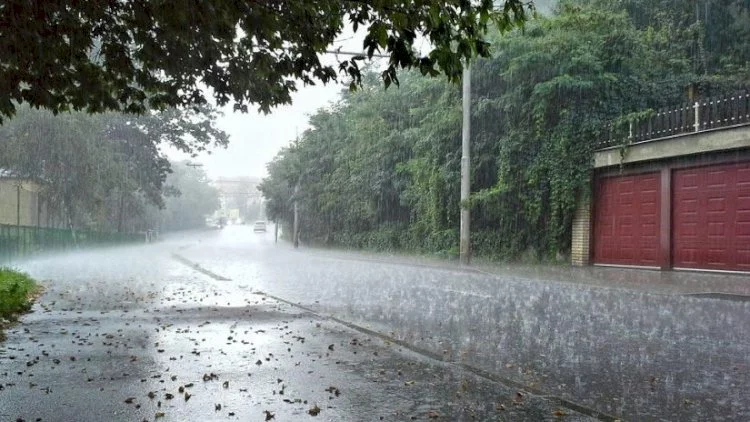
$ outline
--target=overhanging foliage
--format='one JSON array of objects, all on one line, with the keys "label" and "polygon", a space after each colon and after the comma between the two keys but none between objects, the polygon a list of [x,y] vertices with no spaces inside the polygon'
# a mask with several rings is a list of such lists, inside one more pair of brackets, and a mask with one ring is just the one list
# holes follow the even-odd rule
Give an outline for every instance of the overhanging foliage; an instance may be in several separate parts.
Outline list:
[{"label": "overhanging foliage", "polygon": [[[389,57],[389,66],[380,75],[386,86],[398,81],[396,70],[417,68],[424,74],[435,75],[442,72],[452,81],[460,77],[463,60],[476,56],[488,56],[489,50],[484,37],[489,24],[504,28],[523,24],[532,12],[531,1],[505,0],[498,8],[492,0],[386,0],[372,1],[350,0],[269,0],[247,1],[191,0],[131,0],[45,1],[5,0],[0,7],[0,119],[13,115],[16,102],[49,109],[53,111],[80,110],[95,112],[114,110],[143,113],[146,109],[206,104],[206,86],[219,106],[233,102],[236,109],[245,111],[251,103],[267,113],[274,105],[289,103],[299,83],[310,84],[335,80],[341,72],[356,87],[361,81],[360,64],[368,57],[381,52]],[[329,49],[338,36],[347,28],[364,29],[363,55],[341,62],[338,68],[321,62],[319,55]],[[432,48],[423,55],[416,50],[416,43],[426,40]]]}]

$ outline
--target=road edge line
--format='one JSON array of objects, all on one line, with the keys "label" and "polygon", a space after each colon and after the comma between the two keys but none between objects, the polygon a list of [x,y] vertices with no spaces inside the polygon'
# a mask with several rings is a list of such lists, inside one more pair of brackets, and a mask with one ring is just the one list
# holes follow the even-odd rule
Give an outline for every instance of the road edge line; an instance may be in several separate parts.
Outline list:
[{"label": "road edge line", "polygon": [[176,253],[172,253],[171,257],[177,261],[215,280],[220,281],[233,281],[229,278],[227,278],[212,272],[196,263],[189,260]]}]

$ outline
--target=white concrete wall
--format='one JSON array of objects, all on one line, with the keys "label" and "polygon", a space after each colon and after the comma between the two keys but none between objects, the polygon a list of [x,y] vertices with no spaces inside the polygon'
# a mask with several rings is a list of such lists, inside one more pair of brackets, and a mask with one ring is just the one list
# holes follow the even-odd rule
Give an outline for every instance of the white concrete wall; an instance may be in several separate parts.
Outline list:
[{"label": "white concrete wall", "polygon": [[20,182],[20,225],[25,226],[36,226],[38,217],[39,186],[32,182],[24,181],[20,181],[16,179],[0,179],[0,224],[5,224],[16,225],[19,219],[18,198],[18,187]]},{"label": "white concrete wall", "polygon": [[594,168],[600,168],[625,164],[685,156],[711,152],[726,151],[737,149],[750,148],[750,126],[740,126],[731,128],[724,128],[688,134],[682,134],[670,137],[647,141],[631,145],[625,149],[625,156],[621,158],[621,149],[617,146],[594,153]]}]

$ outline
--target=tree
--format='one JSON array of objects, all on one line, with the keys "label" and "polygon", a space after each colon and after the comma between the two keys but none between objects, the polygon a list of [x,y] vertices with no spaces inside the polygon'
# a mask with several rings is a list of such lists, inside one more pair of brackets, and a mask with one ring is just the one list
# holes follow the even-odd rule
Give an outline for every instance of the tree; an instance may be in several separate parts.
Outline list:
[{"label": "tree", "polygon": [[162,230],[180,230],[201,227],[205,226],[205,217],[219,208],[219,193],[217,189],[209,184],[205,172],[201,168],[189,165],[185,162],[172,163],[173,172],[167,177],[166,186],[170,193],[166,199],[165,206],[160,215],[160,226]]},{"label": "tree", "polygon": [[[693,93],[704,96],[721,95],[745,86],[750,75],[750,51],[747,47],[750,42],[750,3],[746,0],[625,0],[614,2],[607,0],[577,0],[577,3],[593,4],[600,8],[611,11],[625,11],[638,29],[646,31],[654,42],[660,43],[667,54],[678,57],[687,56],[690,60],[692,71],[687,82],[698,91]],[[662,79],[669,79],[673,75],[662,75]]]},{"label": "tree", "polygon": [[0,127],[0,167],[10,169],[23,176],[39,180],[45,188],[45,198],[52,216],[56,216],[58,220],[54,225],[123,231],[132,231],[143,224],[147,206],[152,205],[158,208],[164,207],[165,180],[170,171],[170,164],[159,149],[161,143],[168,142],[184,149],[199,150],[214,145],[227,145],[227,135],[214,126],[214,112],[209,109],[202,113],[185,110],[169,109],[159,113],[150,112],[140,116],[125,115],[120,113],[105,113],[93,116],[82,113],[70,113],[54,116],[49,111],[33,110],[23,106],[17,117]]},{"label": "tree", "polygon": [[[400,68],[418,68],[423,75],[445,74],[454,82],[461,76],[462,61],[474,56],[489,56],[489,45],[483,38],[491,23],[502,29],[523,24],[533,11],[532,3],[521,0],[506,0],[497,9],[493,0],[419,0],[415,1],[393,0],[373,1],[353,0],[223,1],[217,0],[137,1],[133,0],[47,1],[5,0],[0,7],[0,117],[12,116],[19,102],[53,111],[84,110],[91,113],[112,110],[142,113],[148,109],[206,104],[206,86],[220,107],[233,100],[235,109],[245,111],[251,103],[266,113],[275,105],[289,103],[298,83],[311,84],[336,80],[339,72],[350,77],[354,88],[361,82],[360,63],[377,52],[389,55],[389,64],[381,76],[386,86],[398,82],[396,71]],[[365,54],[341,62],[338,69],[320,62],[319,55],[327,50],[348,25],[355,30],[366,27],[363,47]],[[414,47],[426,39],[432,47],[426,55],[420,55]]]},{"label": "tree", "polygon": [[296,160],[294,156],[296,152],[294,148],[284,148],[277,155],[267,166],[269,176],[259,184],[258,189],[263,195],[266,200],[265,202],[266,214],[270,220],[277,222],[291,223],[293,219],[293,214],[292,207],[294,184],[298,183],[300,170],[295,165]]}]

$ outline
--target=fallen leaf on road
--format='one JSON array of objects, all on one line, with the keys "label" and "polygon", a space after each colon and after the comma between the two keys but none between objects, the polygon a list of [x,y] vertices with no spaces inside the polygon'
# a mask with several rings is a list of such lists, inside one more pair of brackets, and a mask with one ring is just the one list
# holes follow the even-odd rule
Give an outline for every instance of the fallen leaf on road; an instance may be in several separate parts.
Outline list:
[{"label": "fallen leaf on road", "polygon": [[272,413],[268,411],[264,411],[265,417],[265,421],[268,421],[275,418],[275,414]]},{"label": "fallen leaf on road", "polygon": [[430,410],[427,415],[429,419],[438,419],[440,416],[441,415],[437,412],[433,410]]},{"label": "fallen leaf on road", "polygon": [[558,417],[563,417],[568,415],[568,413],[563,410],[558,408],[553,412],[553,416]]},{"label": "fallen leaf on road", "polygon": [[126,401],[123,401],[127,404],[132,404],[135,399],[135,397],[130,397],[124,400]]},{"label": "fallen leaf on road", "polygon": [[312,416],[316,416],[320,413],[321,409],[316,405],[315,405],[310,409],[308,410],[308,414],[310,414]]}]

